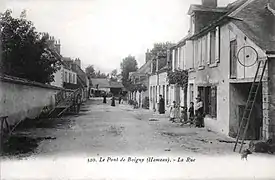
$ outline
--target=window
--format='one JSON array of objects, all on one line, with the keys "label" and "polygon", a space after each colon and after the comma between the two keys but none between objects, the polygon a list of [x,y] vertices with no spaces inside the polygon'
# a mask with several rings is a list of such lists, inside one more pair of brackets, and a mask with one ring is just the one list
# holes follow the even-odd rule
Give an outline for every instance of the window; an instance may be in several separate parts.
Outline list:
[{"label": "window", "polygon": [[71,75],[73,74],[69,73],[69,83],[71,83]]},{"label": "window", "polygon": [[199,48],[199,41],[197,40],[198,41],[194,41],[194,59],[193,66],[194,64],[193,68],[195,65],[195,64],[199,62],[199,55],[198,54],[199,50],[198,46]]},{"label": "window", "polygon": [[177,69],[178,63],[178,51],[176,48],[174,51],[174,69]]},{"label": "window", "polygon": [[237,51],[237,42],[238,41],[234,40],[230,42],[230,78],[236,78],[237,74],[237,59],[236,55]]},{"label": "window", "polygon": [[67,76],[67,72],[65,70],[65,76],[64,81],[67,82],[68,82]]},{"label": "window", "polygon": [[193,35],[195,31],[195,22],[194,24],[195,21],[194,16],[193,14],[190,18],[190,33]]},{"label": "window", "polygon": [[190,102],[193,102],[194,100],[194,85],[192,84],[191,83],[189,87],[190,89]]},{"label": "window", "polygon": [[204,66],[205,64],[206,59],[207,61],[207,36],[204,36],[202,40],[202,50],[201,54],[202,52],[201,62],[201,66]]},{"label": "window", "polygon": [[168,99],[169,101],[169,85],[167,85],[166,88],[166,105],[170,104],[169,103]]},{"label": "window", "polygon": [[178,67],[182,68],[181,67],[181,63],[182,61],[181,54],[181,47],[179,47],[178,50]]},{"label": "window", "polygon": [[202,66],[202,39],[199,39],[198,41],[197,54],[197,58],[198,66]]},{"label": "window", "polygon": [[216,49],[216,31],[214,30],[210,32],[210,64],[211,64],[215,63]]},{"label": "window", "polygon": [[199,95],[201,98],[203,103],[204,109],[204,113],[214,118],[217,114],[217,87],[215,86],[209,86],[205,87],[198,87],[198,91]]}]

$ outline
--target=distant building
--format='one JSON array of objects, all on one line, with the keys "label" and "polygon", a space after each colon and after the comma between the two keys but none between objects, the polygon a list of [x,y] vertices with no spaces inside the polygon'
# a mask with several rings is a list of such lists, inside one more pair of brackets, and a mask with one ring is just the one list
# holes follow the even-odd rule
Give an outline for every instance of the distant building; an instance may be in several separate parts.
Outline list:
[{"label": "distant building", "polygon": [[137,91],[133,92],[129,92],[130,99],[133,100],[137,101],[139,107],[143,107],[143,106],[147,97],[149,101],[149,80],[150,68],[151,64],[150,60],[144,64],[135,72],[130,72],[129,74],[129,78],[133,84],[138,84],[146,87],[147,90],[145,91],[140,91],[142,92]]},{"label": "distant building", "polygon": [[106,78],[91,78],[90,81],[90,95],[93,96],[101,96],[102,92],[103,93],[111,94],[117,96],[121,94],[124,90],[124,87],[121,82],[112,81]]}]

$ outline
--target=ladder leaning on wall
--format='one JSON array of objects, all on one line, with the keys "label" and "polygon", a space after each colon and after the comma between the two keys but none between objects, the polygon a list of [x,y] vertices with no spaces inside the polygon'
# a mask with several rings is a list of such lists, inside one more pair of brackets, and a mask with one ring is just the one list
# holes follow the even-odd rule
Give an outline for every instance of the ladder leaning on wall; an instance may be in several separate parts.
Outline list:
[{"label": "ladder leaning on wall", "polygon": [[[257,95],[261,86],[261,84],[265,71],[267,64],[267,59],[259,61],[258,60],[258,64],[254,80],[250,89],[249,95],[247,100],[245,108],[241,121],[240,125],[238,130],[237,137],[234,147],[233,151],[235,152],[240,136],[242,136],[241,146],[240,147],[239,152],[241,152],[249,125],[250,120],[251,116],[255,103]],[[258,78],[260,78],[259,81],[258,80],[257,82]],[[261,72],[259,72],[260,70],[261,68]],[[260,73],[260,77],[259,75]]]}]

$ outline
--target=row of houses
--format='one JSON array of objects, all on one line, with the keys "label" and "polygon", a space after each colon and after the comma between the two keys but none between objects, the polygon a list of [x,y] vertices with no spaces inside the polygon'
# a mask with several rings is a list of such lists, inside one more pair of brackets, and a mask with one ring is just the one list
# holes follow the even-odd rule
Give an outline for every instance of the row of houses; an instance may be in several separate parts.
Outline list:
[{"label": "row of houses", "polygon": [[[149,58],[146,62],[144,66],[150,66],[150,70],[146,71],[148,79],[148,90],[150,106],[151,110],[157,109],[160,94],[164,97],[167,112],[170,104],[174,101],[183,106],[189,106],[190,102],[195,102],[195,97],[200,97],[204,103],[205,121],[205,126],[215,131],[223,133],[232,137],[236,137],[239,126],[249,93],[250,88],[254,80],[258,64],[267,59],[267,68],[265,70],[260,90],[255,103],[255,109],[253,112],[247,138],[252,139],[267,139],[275,137],[275,119],[273,118],[275,114],[275,85],[275,68],[274,64],[275,52],[275,1],[263,0],[238,0],[224,7],[219,7],[217,0],[202,0],[200,4],[192,4],[189,9],[188,14],[190,18],[190,25],[188,34],[184,37],[176,44],[168,48],[165,60],[157,57]],[[178,69],[188,71],[188,87],[185,89],[172,84],[169,85],[167,75],[168,71]],[[159,64],[164,62],[165,66],[161,67],[154,64]]]},{"label": "row of houses", "polygon": [[61,58],[60,63],[61,63],[60,68],[55,74],[54,72],[54,81],[50,83],[53,86],[59,87],[61,88],[73,90],[80,89],[81,93],[81,98],[82,102],[86,101],[88,99],[89,95],[90,80],[88,78],[86,74],[81,68],[81,61],[79,58],[73,59],[69,57],[65,57],[61,56],[61,46],[60,41],[56,41],[54,37],[50,37],[48,41],[49,45],[54,52]]}]

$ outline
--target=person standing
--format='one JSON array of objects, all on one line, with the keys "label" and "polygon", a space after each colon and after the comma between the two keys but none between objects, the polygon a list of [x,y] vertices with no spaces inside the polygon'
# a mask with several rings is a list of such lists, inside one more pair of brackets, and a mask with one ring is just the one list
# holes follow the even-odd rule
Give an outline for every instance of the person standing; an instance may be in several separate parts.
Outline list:
[{"label": "person standing", "polygon": [[120,94],[119,99],[119,104],[121,104],[122,96]]},{"label": "person standing", "polygon": [[103,95],[103,103],[106,104],[106,100],[107,96],[105,92]]},{"label": "person standing", "polygon": [[165,102],[163,97],[161,96],[163,95],[159,95],[159,99],[160,97],[159,102],[159,114],[165,114],[165,109],[164,104]]},{"label": "person standing", "polygon": [[189,113],[189,117],[190,125],[192,125],[194,120],[195,115],[194,112],[194,103],[192,102],[190,102],[190,106],[188,111]]},{"label": "person standing", "polygon": [[115,99],[114,94],[112,97],[111,106],[115,106]]},{"label": "person standing", "polygon": [[176,102],[174,101],[173,100],[173,104],[170,109],[170,121],[175,122],[176,114]]},{"label": "person standing", "polygon": [[200,98],[199,97],[195,99],[197,100],[197,101],[195,109],[196,119],[196,127],[200,127],[199,128],[203,127],[203,104]]}]

